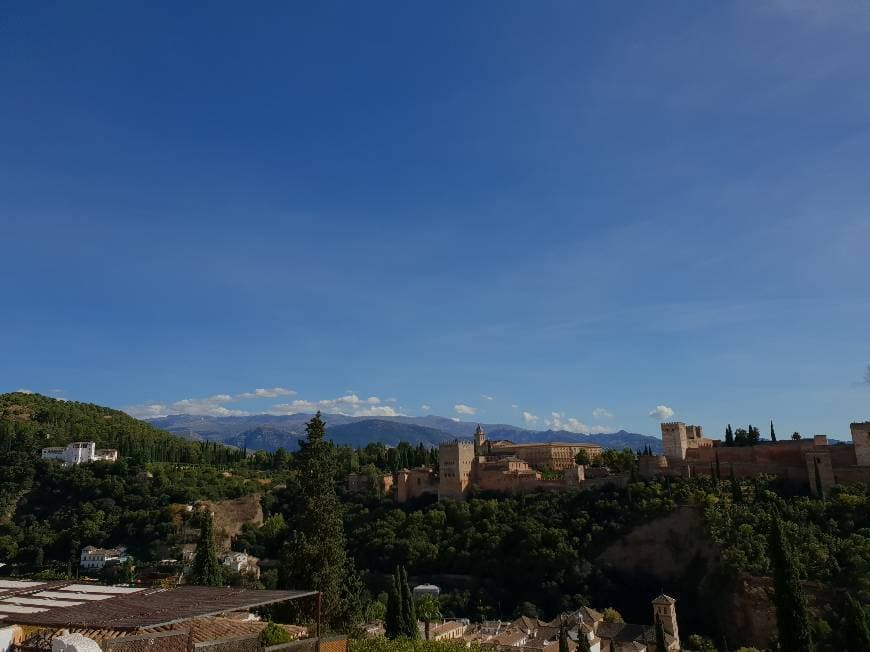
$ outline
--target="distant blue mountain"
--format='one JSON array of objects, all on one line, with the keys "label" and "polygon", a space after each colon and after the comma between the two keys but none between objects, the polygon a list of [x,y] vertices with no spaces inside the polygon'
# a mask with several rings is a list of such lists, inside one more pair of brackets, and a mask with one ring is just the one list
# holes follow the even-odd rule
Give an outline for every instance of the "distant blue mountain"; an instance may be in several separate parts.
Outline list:
[{"label": "distant blue mountain", "polygon": [[[311,414],[295,414],[287,416],[257,415],[241,417],[207,417],[183,415],[175,415],[147,420],[153,425],[176,435],[199,441],[215,441],[254,450],[273,451],[280,447],[296,451],[299,439],[305,436],[305,423],[311,418]],[[458,421],[448,418],[432,415],[421,417],[353,417],[326,413],[327,435],[335,443],[359,447],[375,441],[394,446],[403,440],[415,445],[437,446],[440,442],[460,438],[472,438],[477,422]],[[661,440],[656,437],[623,431],[590,435],[554,430],[536,431],[505,424],[482,424],[489,439],[508,439],[517,443],[530,443],[551,441],[595,443],[605,448],[621,449],[626,447],[637,450],[649,445],[654,452],[661,452]]]}]

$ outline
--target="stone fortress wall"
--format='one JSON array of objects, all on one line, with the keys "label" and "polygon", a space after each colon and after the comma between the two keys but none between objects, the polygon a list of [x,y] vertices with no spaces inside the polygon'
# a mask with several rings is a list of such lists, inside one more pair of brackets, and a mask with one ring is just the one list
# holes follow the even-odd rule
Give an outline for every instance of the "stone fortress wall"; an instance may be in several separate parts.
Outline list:
[{"label": "stone fortress wall", "polygon": [[658,474],[679,476],[712,475],[722,478],[744,478],[762,474],[780,475],[788,484],[797,487],[809,487],[812,494],[825,493],[833,485],[854,482],[870,482],[870,422],[852,423],[850,429],[853,443],[831,445],[825,435],[817,435],[812,438],[759,443],[752,446],[725,446],[721,441],[704,438],[700,427],[677,423],[662,423],[663,456],[643,456],[640,461],[640,472],[647,477]]}]

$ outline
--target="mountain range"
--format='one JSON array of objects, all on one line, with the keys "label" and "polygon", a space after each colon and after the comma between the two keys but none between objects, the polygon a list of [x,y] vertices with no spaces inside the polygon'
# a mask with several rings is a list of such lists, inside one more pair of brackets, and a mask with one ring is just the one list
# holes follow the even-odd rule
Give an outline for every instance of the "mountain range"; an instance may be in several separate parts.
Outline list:
[{"label": "mountain range", "polygon": [[[211,416],[173,415],[148,420],[152,425],[176,435],[198,441],[215,441],[252,450],[273,451],[280,447],[293,451],[298,448],[298,440],[305,437],[305,424],[313,415],[301,414],[282,416],[262,415],[215,417]],[[404,441],[429,447],[458,438],[471,439],[478,423],[461,421],[433,415],[418,417],[354,417],[337,414],[324,414],[328,437],[337,444],[359,447],[371,442],[380,442],[392,446]],[[506,424],[482,424],[489,439],[508,439],[516,443],[529,443],[553,441],[594,443],[606,448],[621,449],[627,447],[635,450],[650,446],[653,452],[661,452],[661,440],[656,437],[621,430],[613,433],[581,434],[560,430],[537,431]]]}]

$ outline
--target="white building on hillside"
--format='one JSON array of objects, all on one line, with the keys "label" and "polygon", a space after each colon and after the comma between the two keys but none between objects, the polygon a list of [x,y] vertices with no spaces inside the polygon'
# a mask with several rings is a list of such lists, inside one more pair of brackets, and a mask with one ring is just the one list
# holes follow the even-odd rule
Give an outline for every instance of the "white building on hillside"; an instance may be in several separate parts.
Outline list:
[{"label": "white building on hillside", "polygon": [[65,447],[55,447],[43,448],[41,455],[42,459],[59,461],[66,465],[74,465],[96,461],[104,461],[115,462],[118,458],[118,451],[113,449],[96,449],[96,442],[72,442]]},{"label": "white building on hillside", "polygon": [[87,569],[103,569],[107,563],[111,562],[124,563],[128,558],[126,547],[120,547],[108,549],[97,548],[93,546],[88,546],[82,549],[80,563],[81,567]]},{"label": "white building on hillside", "polygon": [[222,558],[222,562],[224,566],[238,573],[244,573],[252,575],[259,578],[260,571],[257,558],[247,554],[246,552],[228,552]]}]

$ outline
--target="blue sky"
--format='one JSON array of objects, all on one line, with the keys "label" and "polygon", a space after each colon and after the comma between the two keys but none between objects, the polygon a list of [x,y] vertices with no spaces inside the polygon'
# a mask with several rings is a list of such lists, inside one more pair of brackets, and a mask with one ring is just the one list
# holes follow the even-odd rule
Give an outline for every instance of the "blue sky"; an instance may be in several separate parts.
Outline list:
[{"label": "blue sky", "polygon": [[726,424],[777,422],[778,431],[848,435],[848,422],[870,418],[870,386],[861,380],[870,357],[870,79],[870,8],[857,2],[502,2],[239,3],[21,3],[3,9],[0,44],[0,274],[6,280],[0,320],[0,385],[126,408],[133,414],[289,412],[315,407],[355,414],[430,414],[595,432],[620,428],[656,434],[659,418],[685,419],[717,435]]}]

